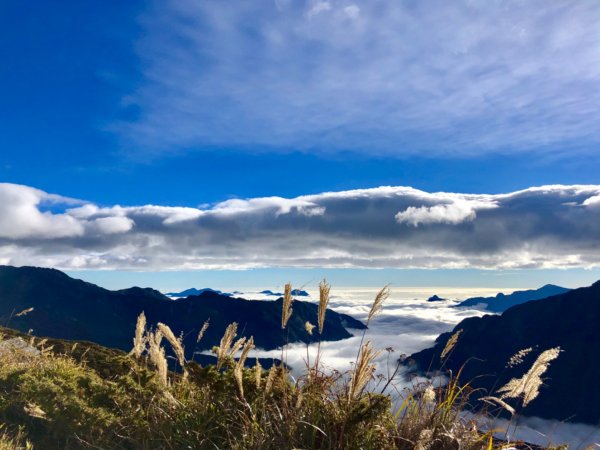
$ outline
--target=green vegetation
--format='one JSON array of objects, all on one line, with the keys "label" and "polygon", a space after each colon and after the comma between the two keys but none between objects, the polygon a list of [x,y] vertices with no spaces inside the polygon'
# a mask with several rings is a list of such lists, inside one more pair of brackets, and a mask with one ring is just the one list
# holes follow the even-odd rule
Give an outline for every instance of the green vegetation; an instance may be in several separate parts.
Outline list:
[{"label": "green vegetation", "polygon": [[[258,363],[249,369],[245,364],[254,340],[236,339],[236,324],[229,326],[219,346],[214,349],[219,364],[205,367],[185,360],[181,337],[176,337],[164,323],[149,329],[142,314],[134,334],[133,350],[129,355],[90,343],[35,338],[7,329],[1,329],[0,366],[0,449],[67,449],[90,448],[115,449],[456,449],[491,449],[497,445],[490,435],[478,431],[475,422],[461,418],[460,412],[468,398],[468,386],[459,387],[454,378],[442,389],[427,385],[405,394],[403,403],[394,410],[389,396],[378,393],[373,361],[377,354],[367,342],[361,345],[352,369],[346,373],[324,372],[318,359],[307,365],[303,375],[294,380],[284,365],[274,365],[266,371]],[[322,331],[328,300],[328,285],[322,283],[318,326],[307,323],[306,333]],[[282,330],[293,311],[290,289],[286,289],[283,307]],[[375,301],[369,319],[381,309],[387,291],[382,291]],[[172,359],[167,370],[167,355],[162,339],[167,341]]]}]

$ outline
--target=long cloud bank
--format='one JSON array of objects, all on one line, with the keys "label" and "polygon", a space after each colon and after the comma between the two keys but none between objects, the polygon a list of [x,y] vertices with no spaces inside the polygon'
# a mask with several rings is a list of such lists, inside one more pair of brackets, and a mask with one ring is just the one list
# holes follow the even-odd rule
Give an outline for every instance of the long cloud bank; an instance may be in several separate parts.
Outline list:
[{"label": "long cloud bank", "polygon": [[242,149],[286,152],[291,149],[318,153],[350,150],[387,155],[428,154],[459,155],[496,152],[505,153],[536,150],[552,154],[585,152],[592,157],[599,141],[600,99],[600,7],[597,2],[566,1],[550,2],[542,0],[489,2],[426,0],[415,2],[389,1],[319,0],[243,2],[169,0],[155,3],[140,17],[141,37],[135,48],[140,64],[140,81],[122,102],[135,110],[134,119],[113,126],[129,149],[143,149],[143,155],[229,147]]},{"label": "long cloud bank", "polygon": [[46,192],[24,185],[0,184],[0,263],[18,265],[31,264],[64,268],[172,270],[203,269],[239,269],[261,267],[464,268],[550,268],[591,267],[600,265],[600,185],[588,185],[535,187],[511,193],[491,195],[484,194],[430,193],[407,187],[387,187],[326,193],[289,198],[273,197],[228,200],[203,208],[156,206],[103,206]]}]

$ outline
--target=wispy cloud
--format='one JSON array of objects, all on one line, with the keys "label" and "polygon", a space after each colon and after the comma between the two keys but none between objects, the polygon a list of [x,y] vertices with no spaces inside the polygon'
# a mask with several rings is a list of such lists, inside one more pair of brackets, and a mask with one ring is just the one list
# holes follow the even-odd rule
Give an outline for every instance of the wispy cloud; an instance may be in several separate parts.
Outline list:
[{"label": "wispy cloud", "polygon": [[[272,197],[230,200],[201,208],[157,206],[101,206],[65,198],[22,185],[0,184],[0,263],[49,265],[65,268],[90,268],[175,269],[279,267],[456,268],[559,268],[600,266],[600,210],[597,206],[600,186],[545,186],[499,195],[444,193],[430,193],[406,187],[390,187],[325,193],[291,198]],[[44,202],[54,201],[54,209],[45,210]]]},{"label": "wispy cloud", "polygon": [[427,0],[418,2],[321,0],[313,1],[238,2],[170,0],[158,3],[140,20],[144,31],[136,47],[141,63],[141,82],[125,103],[137,106],[138,118],[115,126],[128,148],[156,154],[227,147],[257,151],[281,151],[334,152],[344,150],[385,155],[429,154],[466,156],[491,152],[537,151],[554,155],[576,151],[593,151],[600,142],[600,31],[600,6],[594,2],[504,1],[500,2]]}]

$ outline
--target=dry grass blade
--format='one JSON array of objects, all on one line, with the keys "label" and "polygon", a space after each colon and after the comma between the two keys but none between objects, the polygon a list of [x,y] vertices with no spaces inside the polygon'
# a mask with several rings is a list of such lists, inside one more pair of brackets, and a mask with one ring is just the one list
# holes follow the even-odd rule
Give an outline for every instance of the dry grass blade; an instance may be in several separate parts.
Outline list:
[{"label": "dry grass blade", "polygon": [[367,320],[367,325],[371,320],[371,319],[381,312],[383,307],[383,304],[388,297],[389,299],[390,293],[389,285],[386,285],[379,291],[374,300],[371,308],[368,315]]},{"label": "dry grass blade", "polygon": [[293,300],[292,293],[292,287],[291,283],[287,283],[284,288],[284,294],[282,306],[282,316],[281,325],[282,329],[285,329],[289,320],[291,317],[293,311],[292,304]]},{"label": "dry grass blade", "polygon": [[510,413],[513,416],[516,412],[514,408],[503,400],[497,397],[491,396],[487,396],[485,397],[481,397],[480,400],[491,404],[496,404],[500,406]]},{"label": "dry grass blade", "polygon": [[146,317],[144,311],[138,316],[137,320],[134,338],[133,343],[133,348],[130,353],[136,357],[136,358],[140,358],[144,351],[146,346]]},{"label": "dry grass blade", "polygon": [[456,345],[461,334],[463,330],[461,329],[460,329],[452,335],[448,340],[440,356],[440,359],[443,360],[452,350]]},{"label": "dry grass blade", "polygon": [[374,360],[380,353],[375,351],[371,348],[371,342],[367,341],[362,347],[359,354],[356,365],[352,373],[349,386],[348,401],[356,398],[363,391],[370,379],[376,367],[372,364]]},{"label": "dry grass blade", "polygon": [[542,375],[547,371],[550,362],[557,358],[561,351],[560,347],[556,347],[545,351],[541,353],[527,373],[520,378],[513,378],[504,386],[496,391],[503,394],[499,398],[514,398],[523,397],[523,406],[525,406],[533,400],[539,395],[539,387],[543,384]]},{"label": "dry grass blade", "polygon": [[25,405],[24,408],[25,413],[32,417],[40,419],[48,420],[47,419],[45,410],[44,412],[41,407],[35,403],[30,402]]},{"label": "dry grass blade", "polygon": [[318,324],[319,334],[322,334],[325,320],[325,317],[330,296],[330,290],[331,286],[324,280],[319,283],[319,292],[318,319]]}]

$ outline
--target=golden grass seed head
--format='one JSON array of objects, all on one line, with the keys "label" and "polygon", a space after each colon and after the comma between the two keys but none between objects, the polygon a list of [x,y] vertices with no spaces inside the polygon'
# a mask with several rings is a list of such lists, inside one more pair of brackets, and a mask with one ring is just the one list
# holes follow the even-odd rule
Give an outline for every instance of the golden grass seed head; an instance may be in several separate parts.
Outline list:
[{"label": "golden grass seed head", "polygon": [[524,349],[520,350],[511,357],[506,365],[506,368],[511,368],[516,366],[522,363],[523,362],[523,358],[533,351],[533,347],[531,347]]},{"label": "golden grass seed head", "polygon": [[357,362],[351,375],[348,401],[355,399],[364,389],[371,378],[375,368],[374,364],[372,364],[374,360],[379,354],[379,352],[374,351],[371,346],[371,342],[367,341],[361,348]]},{"label": "golden grass seed head", "polygon": [[367,318],[367,323],[369,323],[373,317],[377,315],[381,312],[383,308],[383,303],[390,297],[390,292],[389,285],[386,285],[378,292],[374,300],[368,315]]},{"label": "golden grass seed head", "polygon": [[497,392],[503,394],[499,397],[502,399],[523,397],[523,406],[526,406],[539,395],[539,389],[543,383],[542,376],[547,370],[551,361],[555,360],[559,355],[561,351],[560,347],[556,347],[545,351],[541,353],[527,373],[520,378],[513,378],[507,384],[500,388]]},{"label": "golden grass seed head", "polygon": [[158,330],[162,333],[171,346],[180,365],[183,369],[185,366],[185,354],[183,345],[180,338],[177,338],[172,331],[169,326],[163,323],[159,322],[157,325]]},{"label": "golden grass seed head", "polygon": [[285,329],[289,320],[291,317],[293,311],[292,304],[293,300],[292,291],[292,285],[288,281],[284,288],[284,293],[282,305],[282,316],[281,325],[282,329]]},{"label": "golden grass seed head", "polygon": [[443,360],[453,349],[456,345],[461,334],[463,330],[461,329],[460,329],[452,335],[448,340],[440,356],[440,359]]},{"label": "golden grass seed head", "polygon": [[329,302],[330,296],[330,289],[331,287],[324,278],[319,284],[319,294],[318,317],[318,326],[319,334],[322,334],[324,325],[327,308]]},{"label": "golden grass seed head", "polygon": [[136,357],[136,358],[140,358],[144,351],[146,347],[146,317],[144,312],[142,311],[137,319],[134,337],[133,342],[133,348],[130,353]]},{"label": "golden grass seed head", "polygon": [[204,323],[199,333],[198,334],[196,342],[200,342],[202,339],[209,326],[209,323],[210,319],[207,319]]}]

